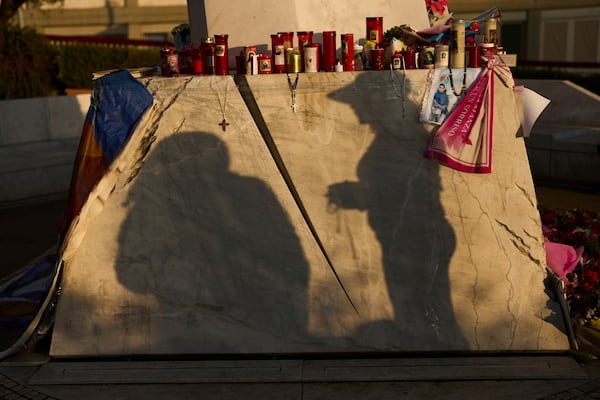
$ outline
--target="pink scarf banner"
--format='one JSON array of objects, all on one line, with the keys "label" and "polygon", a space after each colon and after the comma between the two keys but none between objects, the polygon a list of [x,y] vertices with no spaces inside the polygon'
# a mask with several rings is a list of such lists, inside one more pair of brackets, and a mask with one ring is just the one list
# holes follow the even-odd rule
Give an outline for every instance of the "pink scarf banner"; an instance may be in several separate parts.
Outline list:
[{"label": "pink scarf banner", "polygon": [[436,159],[442,164],[463,172],[478,173],[490,173],[492,164],[492,140],[494,104],[494,77],[495,67],[499,67],[496,73],[510,88],[514,84],[509,68],[498,64],[496,58],[489,61],[483,71],[473,83],[467,92],[460,100],[452,112],[443,122],[433,136],[424,155],[429,158]]}]

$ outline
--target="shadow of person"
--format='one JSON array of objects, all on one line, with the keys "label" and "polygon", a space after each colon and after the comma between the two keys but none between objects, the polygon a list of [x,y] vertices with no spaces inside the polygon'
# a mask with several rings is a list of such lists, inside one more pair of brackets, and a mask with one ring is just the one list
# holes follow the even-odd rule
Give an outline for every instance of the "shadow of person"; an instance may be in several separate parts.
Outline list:
[{"label": "shadow of person", "polygon": [[297,351],[306,341],[308,267],[297,236],[278,200],[267,184],[255,177],[241,176],[230,171],[229,153],[225,143],[215,135],[201,132],[176,133],[154,144],[140,169],[126,201],[129,212],[120,230],[118,255],[115,268],[119,282],[130,291],[151,298],[145,319],[154,351],[185,354],[200,353],[247,353]]},{"label": "shadow of person", "polygon": [[[358,180],[335,183],[328,188],[328,198],[334,208],[365,210],[368,214],[368,221],[380,245],[385,282],[393,310],[393,320],[374,322],[363,326],[361,335],[384,334],[397,351],[466,350],[467,345],[454,314],[450,290],[448,271],[456,240],[453,230],[446,219],[440,199],[441,188],[438,164],[423,157],[430,134],[418,120],[418,104],[411,98],[421,89],[415,85],[425,84],[425,79],[414,84],[409,73],[403,84],[401,76],[395,75],[395,84],[390,83],[390,71],[358,73],[354,83],[330,94],[330,98],[340,102],[350,104],[361,124],[367,124],[374,138],[355,169]],[[406,97],[402,97],[401,84],[405,85],[404,90]]]}]

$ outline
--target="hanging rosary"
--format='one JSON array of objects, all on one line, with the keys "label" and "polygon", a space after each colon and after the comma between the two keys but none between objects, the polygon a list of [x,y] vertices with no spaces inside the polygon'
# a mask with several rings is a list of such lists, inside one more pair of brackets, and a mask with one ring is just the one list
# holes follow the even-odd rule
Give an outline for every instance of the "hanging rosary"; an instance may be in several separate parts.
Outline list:
[{"label": "hanging rosary", "polygon": [[[459,97],[463,95],[466,91],[466,85],[467,67],[467,63],[466,59],[464,61],[463,59],[464,65],[463,70],[463,74],[462,87],[460,92],[456,94],[452,72],[452,68],[450,66],[449,69],[449,77],[452,90],[455,96]],[[465,57],[466,58],[466,54]]]},{"label": "hanging rosary", "polygon": [[452,68],[449,68],[449,77],[451,85],[452,90],[455,96],[459,97],[463,95],[466,91],[466,77],[467,75],[466,66],[463,71],[463,75],[461,91],[458,94],[455,89],[452,71]]},{"label": "hanging rosary", "polygon": [[291,105],[292,110],[295,114],[296,110],[296,89],[298,84],[299,74],[300,73],[296,73],[296,75],[294,83],[292,84],[289,73],[287,75],[288,85],[290,89],[291,93],[292,104]]},{"label": "hanging rosary", "polygon": [[224,101],[222,104],[218,89],[217,91],[216,89],[217,96],[221,110],[223,120],[219,124],[224,132],[226,131],[226,127],[230,125],[226,120],[225,115],[225,111],[227,103],[227,99],[228,87],[229,81],[227,81],[224,99]]}]

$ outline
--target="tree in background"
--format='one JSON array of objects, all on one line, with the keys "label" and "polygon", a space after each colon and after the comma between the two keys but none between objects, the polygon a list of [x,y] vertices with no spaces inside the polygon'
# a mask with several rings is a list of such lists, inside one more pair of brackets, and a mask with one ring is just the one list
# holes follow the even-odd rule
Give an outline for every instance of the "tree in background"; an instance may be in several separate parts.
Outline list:
[{"label": "tree in background", "polygon": [[21,6],[26,3],[35,7],[39,6],[42,4],[51,4],[62,3],[64,0],[0,0],[0,28],[7,26],[10,22],[12,18],[18,11]]}]

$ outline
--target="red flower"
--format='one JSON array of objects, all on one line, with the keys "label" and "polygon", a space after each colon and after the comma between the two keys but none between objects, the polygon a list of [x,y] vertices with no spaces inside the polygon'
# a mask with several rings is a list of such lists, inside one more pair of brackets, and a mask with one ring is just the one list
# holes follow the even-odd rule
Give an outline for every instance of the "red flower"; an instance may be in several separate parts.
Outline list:
[{"label": "red flower", "polygon": [[543,217],[543,224],[547,226],[550,226],[556,218],[557,214],[554,210],[544,210]]},{"label": "red flower", "polygon": [[587,234],[582,230],[576,230],[569,232],[563,232],[563,233],[560,239],[560,243],[568,244],[574,246],[581,246],[585,245],[587,238]]},{"label": "red flower", "polygon": [[575,294],[575,285],[569,283],[565,285],[565,293],[568,298],[572,298]]},{"label": "red flower", "polygon": [[593,289],[600,279],[600,276],[598,272],[594,270],[589,269],[585,269],[582,275],[583,280],[582,284],[586,288],[591,288],[588,290],[593,290]]},{"label": "red flower", "polygon": [[591,232],[595,234],[600,234],[600,221],[596,221],[591,224]]}]

